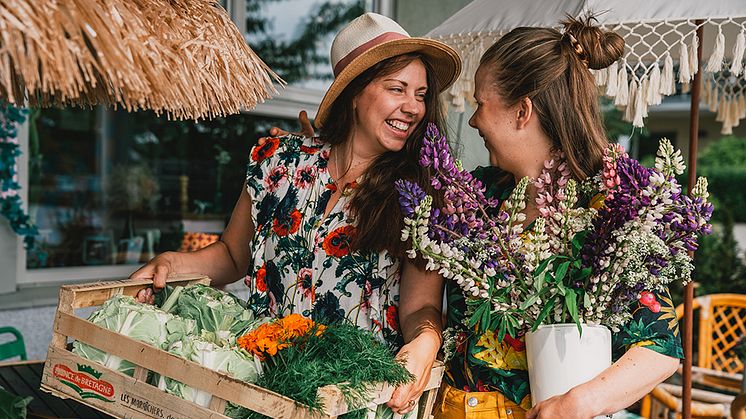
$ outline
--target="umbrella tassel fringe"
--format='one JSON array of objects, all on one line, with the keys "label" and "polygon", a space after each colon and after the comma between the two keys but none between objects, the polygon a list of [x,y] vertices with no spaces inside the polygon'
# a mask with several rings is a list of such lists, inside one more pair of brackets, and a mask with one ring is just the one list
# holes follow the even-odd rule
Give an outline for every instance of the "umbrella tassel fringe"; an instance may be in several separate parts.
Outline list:
[{"label": "umbrella tassel fringe", "polygon": [[673,60],[670,54],[667,53],[664,61],[663,70],[661,74],[660,87],[660,93],[667,96],[673,94],[675,91],[675,83],[673,67]]},{"label": "umbrella tassel fringe", "polygon": [[605,93],[607,97],[616,97],[618,90],[618,63],[614,61],[608,69],[607,76],[606,91]]},{"label": "umbrella tassel fringe", "polygon": [[735,44],[733,50],[733,61],[731,65],[730,70],[734,76],[738,76],[742,73],[743,69],[743,63],[744,53],[746,50],[746,35],[743,29],[737,36]]},{"label": "umbrella tassel fringe", "polygon": [[662,99],[660,92],[661,73],[657,63],[653,63],[649,78],[649,85],[647,91],[647,105],[658,105],[661,103]]},{"label": "umbrella tassel fringe", "polygon": [[618,91],[614,103],[615,106],[627,106],[629,101],[629,91],[631,90],[631,86],[628,82],[628,78],[627,74],[626,63],[622,62],[622,64],[619,69],[617,85]]},{"label": "umbrella tassel fringe", "polygon": [[689,67],[688,48],[686,44],[682,41],[680,46],[679,69],[679,82],[683,84],[683,83],[687,83],[691,80],[692,76]]},{"label": "umbrella tassel fringe", "polygon": [[626,108],[624,116],[624,120],[628,122],[633,122],[635,117],[635,106],[638,87],[637,83],[634,79],[629,82],[629,91],[627,97],[627,101]]},{"label": "umbrella tassel fringe", "polygon": [[719,71],[722,69],[723,65],[725,45],[725,38],[721,28],[719,32],[716,37],[715,44],[713,51],[709,59],[706,67],[706,71],[710,73],[714,73]]}]

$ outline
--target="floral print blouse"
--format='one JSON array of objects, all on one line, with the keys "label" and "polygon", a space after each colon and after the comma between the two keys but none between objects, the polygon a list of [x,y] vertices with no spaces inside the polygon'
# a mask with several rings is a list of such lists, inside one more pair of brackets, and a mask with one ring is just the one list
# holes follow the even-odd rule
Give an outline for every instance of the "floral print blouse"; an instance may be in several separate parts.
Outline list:
[{"label": "floral print blouse", "polygon": [[252,200],[251,216],[256,230],[251,245],[252,258],[245,281],[250,290],[249,306],[261,315],[282,316],[292,313],[298,313],[317,321],[328,322],[346,320],[372,332],[394,349],[400,347],[403,341],[398,324],[400,261],[387,252],[351,251],[350,245],[356,233],[356,222],[348,211],[348,202],[357,182],[347,184],[339,200],[328,215],[323,216],[329,199],[337,187],[327,169],[331,146],[318,139],[289,135],[281,138],[271,138],[262,145],[252,148],[247,173],[247,188]]},{"label": "floral print blouse", "polygon": [[[509,399],[527,409],[531,407],[524,338],[515,339],[507,334],[502,341],[497,341],[497,334],[489,331],[478,337],[462,323],[465,318],[466,303],[459,287],[449,282],[446,287],[446,296],[448,304],[447,325],[454,331],[456,343],[455,353],[448,363],[444,379],[449,385],[465,391],[499,391]],[[627,349],[636,346],[642,346],[662,354],[677,358],[683,357],[675,308],[668,292],[662,293],[643,292],[632,308],[633,318],[617,332],[612,334],[612,352],[614,361],[622,356]],[[501,188],[496,186],[494,171],[490,168],[478,168],[473,174],[486,185],[492,185],[487,191],[486,196],[498,197],[502,200],[509,195],[511,188]]]}]

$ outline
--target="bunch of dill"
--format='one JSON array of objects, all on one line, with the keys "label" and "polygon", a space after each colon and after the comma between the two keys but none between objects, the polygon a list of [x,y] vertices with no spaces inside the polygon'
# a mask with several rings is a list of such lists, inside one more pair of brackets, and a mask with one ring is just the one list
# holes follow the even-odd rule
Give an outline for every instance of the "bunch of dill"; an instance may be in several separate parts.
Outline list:
[{"label": "bunch of dill", "polygon": [[[319,412],[323,407],[317,396],[317,390],[321,387],[334,384],[339,387],[347,404],[352,410],[364,408],[370,400],[367,393],[376,383],[384,382],[394,386],[410,382],[414,378],[394,356],[388,347],[376,339],[373,334],[348,323],[336,323],[328,325],[318,337],[314,330],[302,337],[296,339],[292,345],[283,349],[265,362],[265,370],[255,384],[293,399],[307,406],[313,411]],[[228,415],[234,418],[258,418],[263,416],[236,406],[229,406]],[[358,410],[353,416],[365,416],[365,410]]]}]

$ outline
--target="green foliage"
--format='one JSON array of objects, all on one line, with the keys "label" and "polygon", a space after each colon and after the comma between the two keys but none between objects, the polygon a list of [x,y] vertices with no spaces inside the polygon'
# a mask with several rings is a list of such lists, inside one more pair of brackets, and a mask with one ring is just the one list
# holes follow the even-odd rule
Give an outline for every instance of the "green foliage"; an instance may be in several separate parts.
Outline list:
[{"label": "green foliage", "polygon": [[[693,279],[698,285],[694,292],[698,295],[717,293],[742,293],[746,286],[746,265],[743,258],[739,256],[739,249],[733,234],[733,217],[725,216],[722,223],[716,227],[711,235],[699,237],[699,247],[694,256],[695,269],[693,273]],[[683,300],[683,289],[677,282],[671,285],[671,295],[675,305],[681,304]]]},{"label": "green foliage", "polygon": [[[256,384],[260,386],[289,397],[316,410],[322,408],[317,398],[317,389],[324,386],[334,384],[340,388],[348,405],[358,409],[364,407],[367,402],[366,392],[371,389],[372,383],[386,382],[392,385],[398,385],[411,381],[413,377],[394,357],[386,346],[380,343],[370,332],[364,331],[348,323],[329,324],[320,336],[310,333],[297,341],[292,345],[278,352],[265,366],[265,371]],[[262,416],[244,409],[234,417],[243,417],[254,418]],[[343,377],[346,383],[338,383]]]},{"label": "green foliage", "polygon": [[746,167],[746,138],[740,138],[732,136],[728,136],[720,139],[709,145],[700,155],[698,159],[698,165],[704,168],[709,168],[726,166],[737,167]]},{"label": "green foliage", "polygon": [[727,217],[732,217],[734,222],[746,222],[746,138],[741,138],[731,136],[720,139],[710,144],[698,157],[698,175],[707,176],[711,198],[715,208],[712,219],[717,222],[725,222]]},{"label": "green foliage", "polygon": [[0,213],[8,222],[16,234],[24,237],[24,244],[28,250],[33,246],[35,237],[38,233],[37,228],[26,213],[23,202],[18,194],[20,187],[18,183],[17,160],[21,153],[17,138],[17,127],[25,121],[28,110],[16,108],[10,105],[0,103]]},{"label": "green foliage", "polygon": [[279,0],[247,0],[247,31],[251,46],[264,61],[287,82],[292,83],[313,77],[320,78],[332,78],[331,68],[324,66],[322,72],[314,73],[316,65],[328,63],[329,50],[319,48],[323,40],[334,34],[344,25],[365,12],[365,2],[358,0],[350,4],[328,1],[316,7],[307,17],[301,32],[295,39],[288,41],[275,39],[269,32],[272,23],[261,15],[262,8],[265,4]]},{"label": "green foliage", "polygon": [[26,418],[27,414],[27,406],[32,401],[33,397],[25,397],[25,398],[13,395],[1,387],[0,388],[0,417],[5,418]]},{"label": "green foliage", "polygon": [[[708,181],[708,189],[715,209],[713,213],[713,221],[718,222],[724,222],[726,217],[732,217],[735,222],[746,222],[746,160],[742,166],[707,166],[703,165],[698,168],[698,175],[707,177]],[[743,139],[744,144],[746,144],[746,139]]]}]

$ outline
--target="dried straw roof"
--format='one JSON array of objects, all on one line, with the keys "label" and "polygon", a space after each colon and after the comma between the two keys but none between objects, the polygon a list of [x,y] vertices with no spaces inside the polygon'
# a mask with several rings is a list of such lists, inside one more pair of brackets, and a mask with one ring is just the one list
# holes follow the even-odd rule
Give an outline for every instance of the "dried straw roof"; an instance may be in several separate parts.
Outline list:
[{"label": "dried straw roof", "polygon": [[151,109],[178,119],[210,118],[239,112],[243,108],[251,108],[274,92],[273,81],[284,83],[250,48],[224,9],[214,0],[0,0],[0,99],[19,106],[119,105],[128,110]]}]

